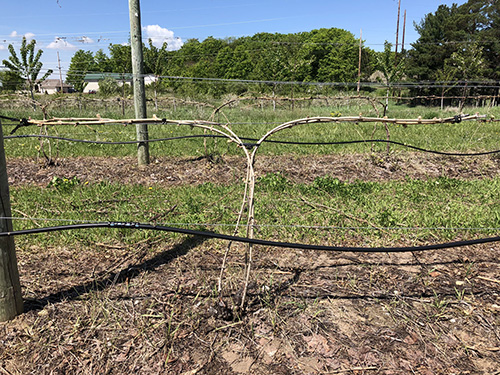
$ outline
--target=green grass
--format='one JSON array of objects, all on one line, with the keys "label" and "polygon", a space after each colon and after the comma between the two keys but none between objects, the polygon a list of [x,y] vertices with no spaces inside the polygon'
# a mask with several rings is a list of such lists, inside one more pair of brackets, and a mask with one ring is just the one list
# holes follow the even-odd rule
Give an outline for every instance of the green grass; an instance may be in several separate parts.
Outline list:
[{"label": "green grass", "polygon": [[[256,192],[256,221],[261,226],[257,230],[256,237],[268,239],[337,245],[342,243],[360,246],[393,245],[397,243],[414,244],[454,239],[486,236],[497,232],[489,230],[443,230],[438,228],[500,228],[500,216],[498,208],[498,196],[500,192],[500,178],[470,181],[449,178],[380,182],[342,182],[330,177],[317,178],[312,184],[294,184],[281,174],[270,174],[259,179]],[[208,183],[197,186],[167,188],[151,186],[100,183],[96,184],[62,179],[47,187],[12,187],[11,192],[13,215],[23,217],[70,220],[152,222],[161,223],[191,223],[190,228],[214,230],[228,234],[232,232],[240,202],[243,185],[226,186]],[[162,235],[166,240],[178,237],[177,235],[124,229],[95,229],[62,232],[19,237],[16,241],[24,246],[39,245],[70,245],[76,242],[91,246],[96,242],[132,244]],[[59,224],[49,221],[14,220],[14,228],[20,229]],[[322,229],[306,228],[300,226],[347,227]],[[225,226],[204,226],[199,224],[228,224]],[[396,229],[391,227],[405,227],[422,229]]]},{"label": "green grass", "polygon": [[[497,123],[485,123],[470,121],[457,124],[423,125],[405,127],[389,125],[391,140],[431,149],[445,151],[480,151],[498,149],[499,128]],[[259,138],[278,124],[300,118],[318,116],[329,116],[332,112],[346,116],[362,114],[366,116],[378,116],[373,107],[365,104],[318,106],[299,106],[293,110],[288,107],[280,107],[274,112],[270,106],[263,109],[251,107],[240,103],[238,107],[222,109],[232,128],[240,137]],[[53,140],[40,142],[37,138],[23,139],[6,139],[5,144],[7,157],[33,157],[39,154],[41,146],[47,154],[50,146],[52,157],[101,156],[134,156],[136,152],[136,145],[95,145]],[[301,125],[274,135],[271,139],[278,140],[316,142],[345,141],[367,139],[385,139],[386,133],[383,124],[364,124],[342,123],[340,124],[323,124]],[[131,141],[136,139],[136,131],[134,126],[111,125],[101,126],[83,127],[60,126],[47,129],[48,135],[57,135],[70,138],[107,141]],[[258,152],[264,154],[299,154],[362,153],[371,151],[371,144],[364,144],[333,146],[309,146],[264,144]],[[152,156],[202,156],[205,152],[203,138],[195,139],[170,141],[149,144]],[[391,105],[387,116],[397,118],[427,118],[452,116],[458,114],[456,109],[441,111],[435,108],[411,107],[404,105]],[[177,106],[175,111],[170,107],[155,112],[151,107],[148,112],[151,117],[154,112],[158,117],[181,120],[209,119],[213,109]],[[49,113],[55,117],[94,116],[98,112],[104,117],[123,118],[118,104],[108,106],[104,112],[96,108],[82,110],[74,108],[55,108]],[[149,138],[162,138],[198,134],[202,134],[203,130],[193,129],[188,126],[164,125],[149,125]],[[207,140],[207,152],[219,154],[241,155],[241,150],[224,140]],[[41,113],[30,110],[8,109],[3,110],[0,103],[0,113],[8,116],[41,118]],[[500,108],[465,108],[464,112],[498,116],[500,112]],[[40,129],[34,127],[20,128],[15,134],[39,134]],[[8,135],[13,128],[13,125],[4,125],[4,134]],[[373,150],[385,151],[385,144],[377,144]],[[226,118],[219,114],[215,121],[225,122]],[[131,109],[127,109],[126,117],[130,118],[134,117]],[[401,146],[390,146],[394,150],[400,150]]]},{"label": "green grass", "polygon": [[[268,225],[258,229],[257,236],[264,238],[336,244],[342,242],[353,242],[367,244],[422,241],[484,235],[485,231],[415,230],[377,230],[373,227],[464,227],[479,228],[500,226],[497,202],[499,179],[467,181],[444,178],[426,181],[412,180],[402,181],[345,183],[328,177],[319,178],[311,185],[292,184],[284,175],[276,173],[259,178],[256,196],[256,218],[259,224]],[[155,186],[72,183],[60,180],[51,187],[14,187],[12,191],[14,216],[100,221],[121,221],[234,224],[244,186],[223,186],[208,184],[197,186],[166,188]],[[498,124],[471,121],[455,124],[408,126],[389,126],[392,140],[430,149],[449,151],[481,151],[498,149]],[[299,105],[293,110],[285,105],[274,111],[269,106],[262,109],[241,103],[235,107],[223,110],[234,131],[242,137],[258,138],[280,123],[309,116],[328,116],[333,112],[346,116],[351,115],[378,116],[374,108],[366,104],[318,106]],[[136,145],[93,145],[60,141],[42,141],[24,138],[5,140],[6,157],[34,157],[40,153],[40,147],[54,158],[85,156],[119,157],[136,155]],[[377,138],[384,139],[387,133],[382,125],[344,123],[302,125],[275,135],[272,139],[327,142]],[[145,232],[89,230],[31,237],[29,241],[44,243],[60,242],[68,244],[75,240],[91,244],[103,235],[104,240],[133,243],[159,235]],[[135,126],[109,125],[88,127],[61,126],[48,128],[48,134],[83,139],[112,141],[135,140]],[[372,152],[371,144],[332,146],[308,146],[264,144],[258,154],[277,155],[284,154],[311,155]],[[189,139],[151,144],[151,156],[199,156],[205,154],[203,139]],[[121,118],[121,107],[107,103],[105,108],[79,108],[51,107],[50,114],[57,117],[92,117],[98,112],[104,117]],[[456,108],[441,112],[435,108],[413,107],[392,104],[387,116],[398,118],[430,118],[456,115]],[[178,105],[162,108],[156,113],[159,118],[182,119],[210,119],[211,108]],[[203,133],[201,129],[172,125],[150,125],[150,139]],[[207,153],[226,155],[242,155],[241,149],[221,139],[207,141]],[[12,109],[0,110],[4,116],[41,118],[41,113]],[[334,229],[327,230],[282,227],[283,223],[300,226],[367,227],[370,229]],[[498,117],[500,108],[471,108],[463,112],[477,112]],[[32,126],[18,129],[17,134],[35,134],[41,130]],[[14,223],[17,229],[37,225],[27,220]],[[385,152],[385,144],[376,144],[373,151]],[[226,226],[215,228],[230,234],[233,228]],[[4,125],[4,133],[8,134],[14,125]],[[225,116],[219,115],[216,121],[225,121]],[[134,117],[128,107],[126,117]],[[391,146],[391,150],[401,150],[396,146]],[[150,116],[155,112],[149,107]]]}]

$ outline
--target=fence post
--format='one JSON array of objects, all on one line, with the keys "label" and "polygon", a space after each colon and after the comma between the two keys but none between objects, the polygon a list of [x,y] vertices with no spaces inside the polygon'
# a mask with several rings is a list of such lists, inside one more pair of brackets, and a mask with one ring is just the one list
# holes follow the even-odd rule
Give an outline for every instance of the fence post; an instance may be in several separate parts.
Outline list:
[{"label": "fence post", "polygon": [[[146,103],[143,70],[143,50],[140,11],[140,0],[129,0],[130,25],[131,31],[131,52],[133,76],[134,105],[136,118],[142,119],[147,117],[146,110]],[[138,144],[138,165],[149,165],[149,146],[147,142],[142,142]],[[147,141],[149,136],[147,124],[136,124],[137,141]]]},{"label": "fence post", "polygon": [[[18,270],[13,237],[0,237],[0,322],[12,319],[17,315],[23,313],[23,304]],[[11,211],[6,163],[4,147],[3,131],[0,120],[0,232],[12,231]]]}]

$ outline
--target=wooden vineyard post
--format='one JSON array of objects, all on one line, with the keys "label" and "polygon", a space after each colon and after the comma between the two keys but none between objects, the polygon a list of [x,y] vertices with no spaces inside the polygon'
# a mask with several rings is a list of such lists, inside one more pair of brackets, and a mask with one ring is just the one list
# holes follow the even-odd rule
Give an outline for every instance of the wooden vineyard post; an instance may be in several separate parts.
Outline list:
[{"label": "wooden vineyard post", "polygon": [[[0,322],[12,319],[17,315],[23,313],[23,304],[18,270],[13,236],[7,237],[0,237]],[[11,211],[6,163],[4,147],[3,131],[0,120],[0,232],[5,232],[12,231]]]},{"label": "wooden vineyard post", "polygon": [[[142,119],[147,117],[146,110],[146,103],[143,70],[143,54],[140,12],[140,0],[129,0],[130,25],[131,33],[131,51],[133,78],[134,105],[136,118]],[[147,142],[142,142],[138,144],[138,165],[149,165],[149,147]],[[148,141],[148,129],[147,124],[136,124],[137,141]]]}]

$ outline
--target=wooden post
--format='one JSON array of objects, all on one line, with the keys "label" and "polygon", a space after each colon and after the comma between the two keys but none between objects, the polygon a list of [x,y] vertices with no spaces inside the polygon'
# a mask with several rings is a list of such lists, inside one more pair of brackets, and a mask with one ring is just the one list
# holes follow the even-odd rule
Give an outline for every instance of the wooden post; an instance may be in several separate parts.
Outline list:
[{"label": "wooden post", "polygon": [[396,37],[395,54],[395,67],[397,64],[398,46],[398,44],[399,28],[400,14],[400,10],[401,0],[399,0],[398,5],[398,9],[397,24]]},{"label": "wooden post", "polygon": [[[23,313],[23,304],[18,270],[13,237],[0,237],[0,322],[12,319],[17,315]],[[5,232],[12,231],[11,213],[9,191],[4,148],[3,133],[0,121],[0,231]]]},{"label": "wooden post", "polygon": [[[146,107],[145,91],[143,71],[143,50],[140,11],[140,0],[129,0],[129,8],[131,36],[131,46],[133,78],[134,102],[135,112],[136,118],[147,118]],[[138,165],[149,165],[149,146],[147,142],[138,143]],[[148,141],[148,131],[147,124],[136,124],[137,141]]]},{"label": "wooden post", "polygon": [[401,51],[404,52],[405,48],[405,37],[406,21],[406,10],[405,8],[404,15],[403,29],[402,42],[402,47]]},{"label": "wooden post", "polygon": [[361,66],[362,48],[362,29],[360,29],[359,49],[359,53],[358,70],[358,74],[357,93],[359,97],[360,91],[360,84],[361,70]]},{"label": "wooden post", "polygon": [[62,77],[62,73],[61,66],[60,62],[59,51],[57,51],[58,65],[59,70],[60,84],[61,94],[64,94],[63,82]]}]

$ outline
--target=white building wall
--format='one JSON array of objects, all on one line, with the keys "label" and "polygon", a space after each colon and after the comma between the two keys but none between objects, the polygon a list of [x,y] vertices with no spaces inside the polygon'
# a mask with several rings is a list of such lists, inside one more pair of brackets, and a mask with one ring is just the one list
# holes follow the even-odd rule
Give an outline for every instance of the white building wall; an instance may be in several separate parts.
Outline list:
[{"label": "white building wall", "polygon": [[99,88],[99,86],[98,82],[88,82],[86,86],[84,87],[83,92],[84,93],[88,93],[93,90],[93,91],[98,92]]}]

